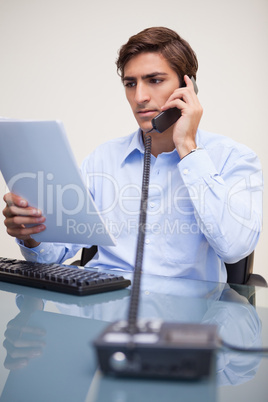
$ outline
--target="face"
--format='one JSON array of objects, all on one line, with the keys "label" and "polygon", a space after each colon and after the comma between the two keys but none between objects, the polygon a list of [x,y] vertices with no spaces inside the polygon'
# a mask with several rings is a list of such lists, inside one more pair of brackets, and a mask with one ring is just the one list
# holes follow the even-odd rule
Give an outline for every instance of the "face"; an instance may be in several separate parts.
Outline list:
[{"label": "face", "polygon": [[160,53],[149,52],[147,53],[142,53],[134,57],[125,65],[123,82],[125,87],[126,96],[131,107],[134,115],[140,127],[144,132],[149,131],[152,127],[151,120],[161,112],[161,108],[165,103],[169,97],[180,85],[179,79],[177,74],[169,65],[167,61]]}]

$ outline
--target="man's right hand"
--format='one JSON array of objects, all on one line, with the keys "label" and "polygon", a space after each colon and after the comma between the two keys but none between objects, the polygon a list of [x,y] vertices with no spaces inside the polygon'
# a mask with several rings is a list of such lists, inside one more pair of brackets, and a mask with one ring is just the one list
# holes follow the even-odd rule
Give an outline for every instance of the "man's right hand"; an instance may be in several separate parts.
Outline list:
[{"label": "man's right hand", "polygon": [[[5,217],[4,223],[7,229],[7,233],[11,236],[19,239],[24,241],[25,246],[31,248],[36,247],[40,244],[30,237],[31,235],[43,231],[46,227],[43,223],[45,222],[45,218],[40,210],[29,206],[26,200],[12,193],[8,193],[4,195],[4,201],[6,202],[6,206],[3,211],[3,214]],[[26,225],[34,225],[30,227],[26,227]]]}]

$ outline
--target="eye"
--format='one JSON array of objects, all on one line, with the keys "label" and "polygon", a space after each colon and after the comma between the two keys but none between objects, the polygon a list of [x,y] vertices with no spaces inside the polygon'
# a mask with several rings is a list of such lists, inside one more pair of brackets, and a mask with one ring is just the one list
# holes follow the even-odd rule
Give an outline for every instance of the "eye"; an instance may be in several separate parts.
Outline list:
[{"label": "eye", "polygon": [[162,80],[164,79],[155,78],[151,78],[150,81],[150,83],[155,84],[159,84],[164,81]]},{"label": "eye", "polygon": [[124,86],[127,88],[131,88],[135,86],[136,86],[136,82],[132,81],[128,81],[130,82],[124,82]]}]

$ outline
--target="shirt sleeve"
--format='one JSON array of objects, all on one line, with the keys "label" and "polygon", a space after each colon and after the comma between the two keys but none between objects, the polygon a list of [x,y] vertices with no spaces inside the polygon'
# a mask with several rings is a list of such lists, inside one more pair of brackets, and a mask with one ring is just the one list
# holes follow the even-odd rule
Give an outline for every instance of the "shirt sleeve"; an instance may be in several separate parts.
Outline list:
[{"label": "shirt sleeve", "polygon": [[262,202],[263,180],[260,162],[254,152],[250,151],[242,153],[234,150],[228,155],[220,171],[217,170],[206,149],[200,149],[188,155],[179,162],[178,167],[182,178],[188,190],[190,198],[194,206],[196,220],[201,230],[209,243],[218,255],[228,263],[233,263],[249,255],[255,248],[260,234],[262,223]]},{"label": "shirt sleeve", "polygon": [[22,240],[15,239],[19,246],[22,254],[24,258],[28,261],[43,263],[63,263],[67,259],[74,257],[77,252],[81,249],[81,245],[70,244],[52,243],[40,243],[37,247],[33,248],[27,248]]}]

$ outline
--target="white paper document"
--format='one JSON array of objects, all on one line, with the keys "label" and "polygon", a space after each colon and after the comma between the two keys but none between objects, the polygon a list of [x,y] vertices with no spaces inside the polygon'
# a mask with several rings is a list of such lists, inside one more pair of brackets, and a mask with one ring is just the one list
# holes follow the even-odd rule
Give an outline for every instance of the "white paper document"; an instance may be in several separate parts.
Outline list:
[{"label": "white paper document", "polygon": [[115,245],[115,241],[109,233],[101,216],[97,209],[90,193],[85,185],[66,136],[62,123],[58,121],[35,121],[4,119],[0,119],[0,169],[10,191],[26,199],[31,206],[41,209],[43,214],[46,218],[46,227],[45,231],[32,236],[36,241],[49,242],[72,243],[86,245]]}]

